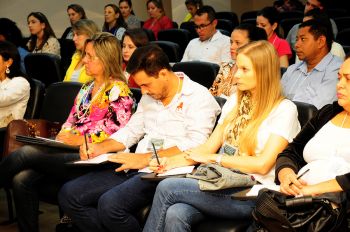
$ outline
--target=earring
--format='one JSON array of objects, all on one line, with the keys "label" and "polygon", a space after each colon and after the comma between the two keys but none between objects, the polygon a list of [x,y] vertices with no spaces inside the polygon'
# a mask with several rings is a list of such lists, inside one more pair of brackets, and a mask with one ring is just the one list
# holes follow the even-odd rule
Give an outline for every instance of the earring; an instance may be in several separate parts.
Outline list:
[{"label": "earring", "polygon": [[9,66],[7,66],[6,71],[5,70],[6,74],[7,74],[11,73],[10,72]]}]

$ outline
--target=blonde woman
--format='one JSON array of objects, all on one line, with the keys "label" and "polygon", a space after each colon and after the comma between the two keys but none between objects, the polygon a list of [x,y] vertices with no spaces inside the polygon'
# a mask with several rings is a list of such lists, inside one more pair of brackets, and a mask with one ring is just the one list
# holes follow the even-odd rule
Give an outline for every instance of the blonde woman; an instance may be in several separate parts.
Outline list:
[{"label": "blonde woman", "polygon": [[91,76],[87,75],[83,61],[83,57],[85,41],[90,38],[96,33],[100,31],[98,27],[94,21],[87,19],[81,19],[72,25],[73,35],[73,40],[77,51],[73,54],[71,63],[67,71],[65,76],[64,81],[73,81],[78,82],[85,83],[92,80]]},{"label": "blonde woman", "polygon": [[[281,91],[279,61],[277,54],[273,46],[265,40],[251,43],[239,49],[236,62],[237,66],[237,71],[235,75],[237,79],[237,95],[233,95],[223,109],[223,115],[213,133],[205,144],[187,152],[187,161],[182,155],[174,158],[162,159],[162,164],[168,169],[173,167],[197,163],[215,163],[226,168],[233,168],[245,173],[252,174],[256,180],[264,184],[272,184],[274,180],[274,169],[276,157],[288,144],[300,130],[296,106],[290,101],[284,98]],[[170,178],[163,181],[158,185],[149,217],[143,231],[191,231],[190,225],[202,219],[202,213],[211,216],[230,218],[249,218],[254,202],[232,200],[230,196],[241,188],[234,188],[212,191],[201,191],[198,184],[198,180],[187,178]],[[215,154],[219,149],[224,151],[217,154]]]}]

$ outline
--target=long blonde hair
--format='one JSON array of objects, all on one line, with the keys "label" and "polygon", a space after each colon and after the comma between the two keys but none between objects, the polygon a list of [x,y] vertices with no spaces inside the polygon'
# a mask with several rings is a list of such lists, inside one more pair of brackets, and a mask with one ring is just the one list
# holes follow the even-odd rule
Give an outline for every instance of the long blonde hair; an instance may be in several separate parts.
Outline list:
[{"label": "long blonde hair", "polygon": [[[268,41],[255,41],[257,42],[252,42],[238,49],[238,55],[243,54],[251,60],[256,79],[255,96],[251,99],[252,103],[251,118],[245,128],[239,136],[238,147],[241,154],[243,153],[254,156],[256,147],[258,130],[262,122],[267,118],[270,113],[279,102],[284,99],[280,82],[281,77],[279,59],[275,48]],[[237,105],[224,120],[224,125],[228,125],[234,122],[238,115],[238,110],[240,106],[242,98],[245,92],[238,89],[237,92]]]}]

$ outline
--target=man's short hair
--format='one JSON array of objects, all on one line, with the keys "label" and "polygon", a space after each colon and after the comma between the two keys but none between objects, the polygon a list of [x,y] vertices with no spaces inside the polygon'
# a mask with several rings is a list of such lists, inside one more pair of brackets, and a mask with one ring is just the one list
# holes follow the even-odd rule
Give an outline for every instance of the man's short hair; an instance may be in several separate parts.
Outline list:
[{"label": "man's short hair", "polygon": [[148,45],[141,47],[137,48],[132,55],[128,63],[126,71],[132,75],[140,71],[144,71],[148,75],[153,77],[157,76],[160,70],[165,69],[171,71],[171,67],[169,63],[169,60],[167,56],[159,46],[155,45]]},{"label": "man's short hair", "polygon": [[206,13],[208,14],[208,18],[210,22],[211,22],[216,19],[215,15],[216,13],[213,7],[212,7],[208,5],[204,5],[204,6],[200,8],[196,11],[195,15],[200,16],[201,16]]},{"label": "man's short hair", "polygon": [[309,27],[309,32],[313,35],[315,39],[317,39],[321,36],[325,36],[326,38],[326,42],[328,50],[329,52],[330,50],[332,45],[333,39],[333,34],[332,30],[330,30],[329,26],[325,23],[319,20],[312,19],[304,22],[299,25],[299,28]]}]

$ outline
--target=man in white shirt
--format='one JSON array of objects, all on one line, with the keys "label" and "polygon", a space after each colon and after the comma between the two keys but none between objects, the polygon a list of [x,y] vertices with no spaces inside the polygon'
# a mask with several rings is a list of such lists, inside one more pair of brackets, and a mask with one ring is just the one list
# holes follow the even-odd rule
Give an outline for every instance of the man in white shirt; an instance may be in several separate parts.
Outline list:
[{"label": "man in white shirt", "polygon": [[215,17],[215,10],[210,6],[204,6],[197,11],[194,17],[195,28],[197,32],[199,37],[191,40],[187,46],[181,61],[204,61],[214,63],[220,65],[221,62],[227,62],[231,61],[230,48],[230,38],[220,33],[220,31],[216,30],[217,20]]},{"label": "man in white shirt", "polygon": [[[136,111],[126,126],[100,144],[88,144],[88,151],[90,158],[109,152],[123,151],[139,141],[135,154],[129,153],[120,153],[109,157],[110,161],[122,164],[114,173],[114,168],[90,173],[65,184],[60,191],[59,198],[60,205],[66,214],[71,217],[81,231],[104,231],[104,228],[118,228],[118,231],[140,231],[141,228],[133,213],[151,202],[157,183],[140,180],[141,174],[134,170],[147,167],[151,157],[151,142],[156,143],[160,149],[158,153],[161,156],[172,156],[205,142],[211,132],[220,109],[217,103],[206,88],[192,81],[183,73],[175,73],[171,71],[168,58],[159,47],[153,45],[137,48],[129,62],[127,70],[133,76],[135,81],[140,87],[143,94]],[[82,146],[80,152],[82,158],[86,157],[85,146]]]}]

